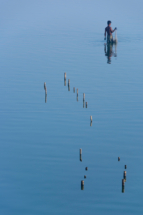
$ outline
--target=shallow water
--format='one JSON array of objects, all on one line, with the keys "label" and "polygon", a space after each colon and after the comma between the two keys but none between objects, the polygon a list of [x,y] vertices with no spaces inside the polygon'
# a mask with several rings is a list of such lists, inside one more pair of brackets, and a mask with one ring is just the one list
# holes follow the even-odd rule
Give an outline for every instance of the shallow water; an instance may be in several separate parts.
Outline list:
[{"label": "shallow water", "polygon": [[[143,210],[142,201],[143,187],[142,183],[143,177],[142,169],[143,161],[143,147],[142,143],[143,135],[143,78],[142,71],[143,65],[142,56],[143,40],[139,26],[142,15],[140,10],[141,0],[136,4],[130,2],[130,12],[122,11],[122,17],[117,18],[119,12],[114,10],[118,5],[112,5],[113,13],[111,17],[118,26],[118,44],[112,48],[114,52],[110,58],[111,63],[105,53],[103,30],[106,25],[107,17],[103,9],[102,19],[98,20],[99,11],[103,6],[109,7],[104,0],[97,7],[96,3],[81,1],[70,3],[62,2],[62,4],[43,1],[39,9],[39,1],[21,4],[16,1],[15,2],[19,11],[2,22],[0,62],[0,149],[1,153],[0,160],[0,214],[35,214],[101,214],[142,214]],[[127,167],[127,179],[125,185],[125,192],[122,194],[122,179],[125,163]],[[47,90],[47,102],[45,103],[44,81],[46,82]],[[83,93],[85,93],[85,100],[88,104],[88,108],[83,108]],[[77,102],[76,95],[73,91],[73,87],[78,88],[79,93]],[[79,151],[82,147],[82,163],[79,159]],[[134,33],[131,25],[138,21]],[[64,75],[65,71],[67,75],[66,86],[64,86]],[[81,180],[84,180],[84,190],[81,190]],[[136,13],[136,18],[132,19],[132,10]],[[93,118],[92,126],[90,126],[90,114]],[[70,91],[68,91],[68,79],[70,79]],[[127,19],[120,25],[120,19]],[[118,155],[122,159],[118,163]],[[3,3],[4,10],[8,7]],[[4,19],[4,12],[0,16]],[[37,14],[41,14],[38,21]],[[8,5],[10,10],[11,6],[9,1]],[[29,3],[29,9],[25,6]],[[88,165],[88,171],[84,170]],[[86,173],[87,178],[83,179]]]}]

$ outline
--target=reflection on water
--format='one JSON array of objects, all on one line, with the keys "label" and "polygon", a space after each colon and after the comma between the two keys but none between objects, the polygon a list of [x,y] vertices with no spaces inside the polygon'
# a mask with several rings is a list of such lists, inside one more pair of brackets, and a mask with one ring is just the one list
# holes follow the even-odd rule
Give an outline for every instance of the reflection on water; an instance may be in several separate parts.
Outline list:
[{"label": "reflection on water", "polygon": [[80,149],[80,161],[82,161],[82,149]]},{"label": "reflection on water", "polygon": [[70,85],[68,85],[68,91],[70,91]]},{"label": "reflection on water", "polygon": [[126,180],[122,179],[122,193],[126,192],[125,191],[125,181]]},{"label": "reflection on water", "polygon": [[126,192],[125,191],[125,189],[123,185],[122,187],[122,193]]},{"label": "reflection on water", "polygon": [[81,190],[84,190],[84,181],[82,179],[81,184]]},{"label": "reflection on water", "polygon": [[70,91],[70,79],[68,79],[68,91]]},{"label": "reflection on water", "polygon": [[47,101],[47,93],[45,91],[45,104]]},{"label": "reflection on water", "polygon": [[46,82],[44,82],[44,86],[45,94],[45,104],[47,101],[47,91]]},{"label": "reflection on water", "polygon": [[107,63],[110,64],[111,64],[111,58],[112,56],[117,57],[117,44],[108,43],[106,44],[105,42],[104,47],[105,56],[107,56]]},{"label": "reflection on water", "polygon": [[83,108],[85,108],[85,102],[83,100]]}]

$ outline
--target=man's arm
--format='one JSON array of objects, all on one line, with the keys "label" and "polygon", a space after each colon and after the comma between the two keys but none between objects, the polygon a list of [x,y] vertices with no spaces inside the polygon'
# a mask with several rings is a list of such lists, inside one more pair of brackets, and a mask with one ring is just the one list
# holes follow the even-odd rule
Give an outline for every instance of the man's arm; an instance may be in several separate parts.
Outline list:
[{"label": "man's arm", "polygon": [[105,30],[104,36],[106,37],[106,27]]},{"label": "man's arm", "polygon": [[112,33],[117,29],[116,27],[113,31],[111,27],[111,33]]}]

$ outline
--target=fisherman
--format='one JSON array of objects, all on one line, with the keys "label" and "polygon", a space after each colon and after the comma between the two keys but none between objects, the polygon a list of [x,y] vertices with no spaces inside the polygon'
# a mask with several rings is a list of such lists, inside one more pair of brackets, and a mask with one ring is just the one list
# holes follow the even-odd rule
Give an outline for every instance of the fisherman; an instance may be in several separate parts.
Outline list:
[{"label": "fisherman", "polygon": [[112,33],[116,30],[118,29],[116,27],[113,31],[111,25],[111,21],[107,21],[107,25],[108,25],[105,29],[105,35],[104,33],[105,38],[104,38],[106,41],[106,31],[107,33],[107,43],[113,43],[114,42],[113,39]]}]

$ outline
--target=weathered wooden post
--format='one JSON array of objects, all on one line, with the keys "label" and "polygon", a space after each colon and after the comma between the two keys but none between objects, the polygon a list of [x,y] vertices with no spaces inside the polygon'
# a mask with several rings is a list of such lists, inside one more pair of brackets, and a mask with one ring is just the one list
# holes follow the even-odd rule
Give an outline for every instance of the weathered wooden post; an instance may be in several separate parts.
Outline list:
[{"label": "weathered wooden post", "polygon": [[126,171],[123,172],[123,177],[126,183]]},{"label": "weathered wooden post", "polygon": [[85,93],[83,93],[83,101],[85,101]]},{"label": "weathered wooden post", "polygon": [[78,95],[78,88],[77,90],[77,97]]},{"label": "weathered wooden post", "polygon": [[66,73],[64,73],[64,86],[66,86]]},{"label": "weathered wooden post", "polygon": [[44,91],[46,88],[46,82],[44,82]]}]

